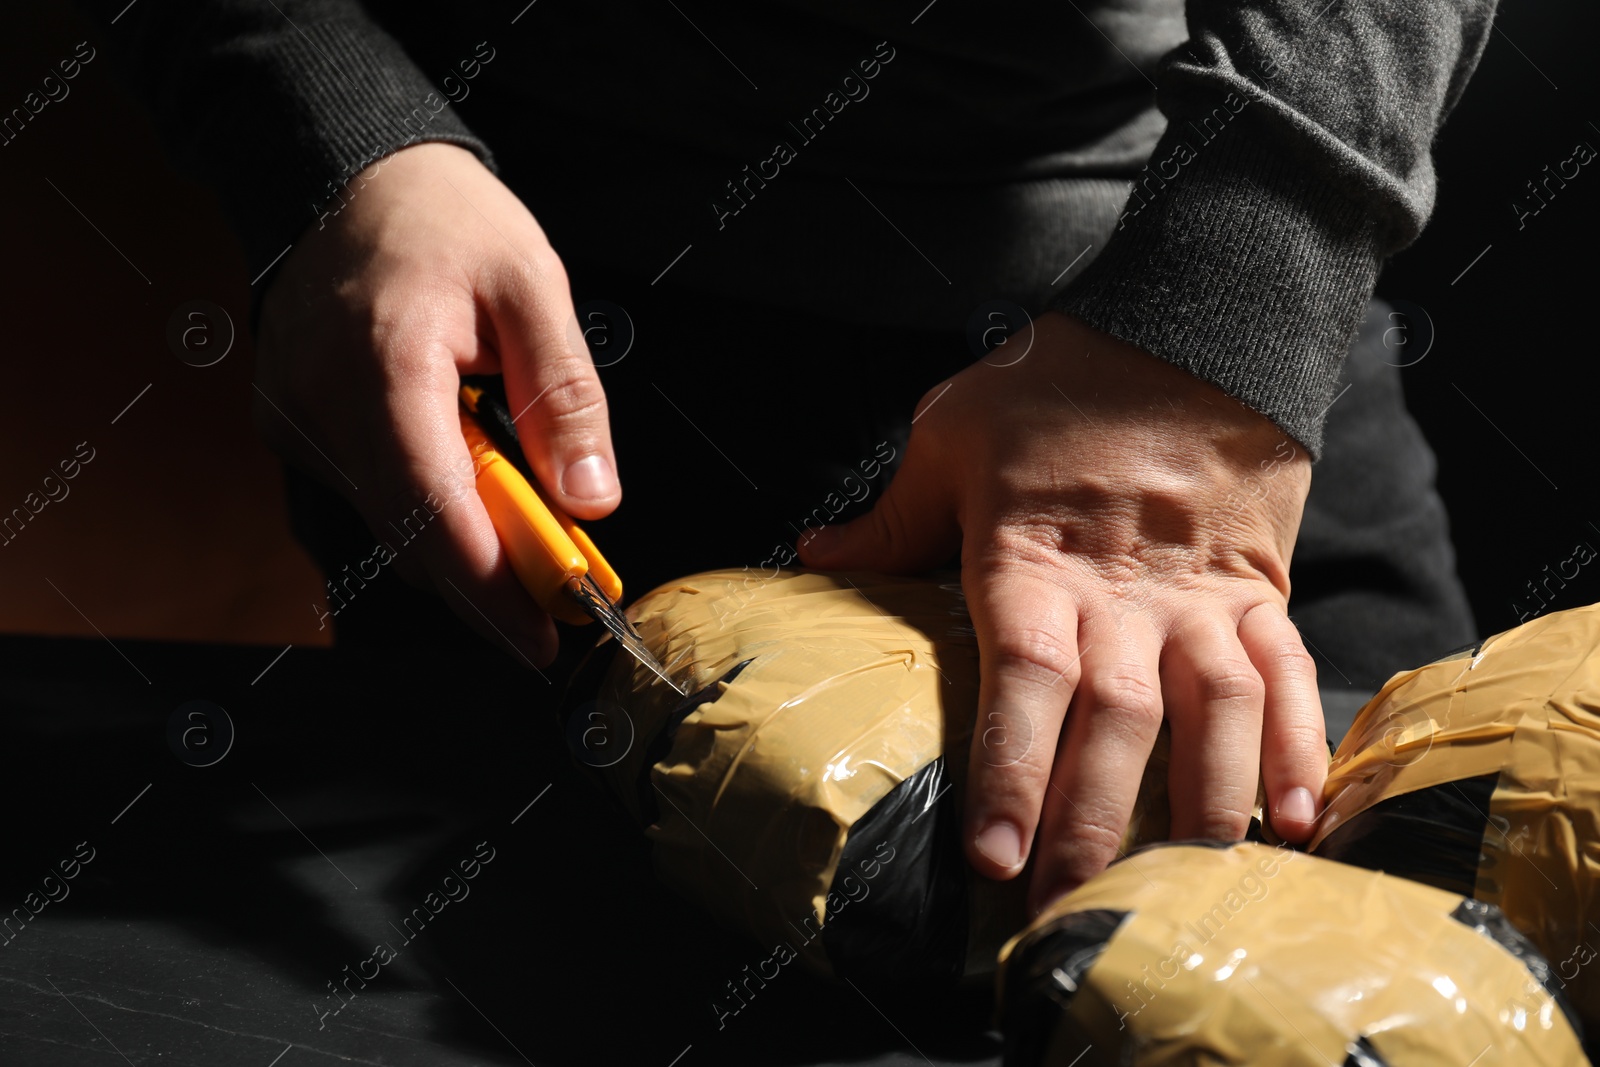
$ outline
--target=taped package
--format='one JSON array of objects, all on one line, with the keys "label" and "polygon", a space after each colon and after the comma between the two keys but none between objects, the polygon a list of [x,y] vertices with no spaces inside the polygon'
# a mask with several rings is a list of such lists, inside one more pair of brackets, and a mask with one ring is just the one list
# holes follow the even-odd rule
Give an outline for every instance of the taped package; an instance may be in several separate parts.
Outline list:
[{"label": "taped package", "polygon": [[1579,1067],[1586,1064],[1577,1027],[1554,987],[1548,964],[1494,906],[1402,879],[1259,843],[1222,844],[1156,845],[1126,857],[1051,906],[1002,950],[998,1000],[1007,1067],[1202,1067],[1257,1065],[1276,1067]]},{"label": "taped package", "polygon": [[[945,983],[992,974],[998,947],[1025,924],[1026,871],[1001,883],[972,873],[960,840],[963,787],[976,712],[979,676],[976,640],[957,579],[906,579],[867,574],[784,571],[764,580],[731,569],[693,576],[651,591],[628,610],[647,646],[691,692],[684,698],[604,638],[595,657],[609,657],[602,682],[588,681],[598,693],[588,712],[624,724],[630,744],[598,770],[611,792],[650,836],[656,869],[673,889],[763,945],[794,953],[814,972],[873,984]],[[1127,846],[1166,837],[1168,824],[1165,744],[1149,764]]]},{"label": "taped package", "polygon": [[1600,1030],[1600,732],[1600,604],[1547,615],[1484,640],[1477,646],[1392,678],[1360,712],[1335,756],[1324,794],[1327,809],[1310,849],[1320,856],[1405,876],[1499,907],[1543,952],[1591,1035]]}]

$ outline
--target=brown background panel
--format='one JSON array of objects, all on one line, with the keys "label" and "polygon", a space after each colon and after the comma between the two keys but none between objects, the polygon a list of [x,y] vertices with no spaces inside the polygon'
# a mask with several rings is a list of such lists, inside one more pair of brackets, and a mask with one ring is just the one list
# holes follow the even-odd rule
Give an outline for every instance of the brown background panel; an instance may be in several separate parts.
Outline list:
[{"label": "brown background panel", "polygon": [[[249,415],[252,354],[246,336],[249,295],[243,260],[210,192],[174,173],[164,161],[149,122],[116,83],[110,55],[103,47],[68,85],[69,95],[46,105],[0,152],[0,211],[6,282],[0,289],[0,434],[0,518],[21,506],[83,441],[95,451],[58,502],[49,502],[9,541],[0,536],[0,631],[241,642],[324,644],[312,605],[321,601],[319,576],[287,531],[278,463],[254,435]],[[8,113],[91,33],[70,9],[13,11],[0,46],[0,112]],[[199,299],[222,306],[241,334],[221,363],[198,369],[179,361],[166,339],[168,321],[181,303]]]}]

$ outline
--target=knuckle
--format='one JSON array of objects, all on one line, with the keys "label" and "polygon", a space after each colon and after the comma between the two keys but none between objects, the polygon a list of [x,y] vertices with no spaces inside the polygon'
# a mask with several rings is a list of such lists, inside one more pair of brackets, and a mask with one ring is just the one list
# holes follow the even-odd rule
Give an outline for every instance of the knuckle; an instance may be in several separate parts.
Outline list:
[{"label": "knuckle", "polygon": [[1119,854],[1128,819],[1126,815],[1119,819],[1115,813],[1102,811],[1092,813],[1079,822],[1076,834],[1079,849],[1101,855],[1114,855]]},{"label": "knuckle", "polygon": [[1327,748],[1326,730],[1321,720],[1309,718],[1303,721],[1296,720],[1277,723],[1272,729],[1270,741],[1281,752],[1297,755],[1310,754],[1311,761],[1319,766],[1325,763]]},{"label": "knuckle", "polygon": [[1101,713],[1128,721],[1131,726],[1148,729],[1152,734],[1162,721],[1162,705],[1160,693],[1152,681],[1143,675],[1126,669],[1115,669],[1096,673],[1087,683],[1091,700]]},{"label": "knuckle", "polygon": [[869,529],[875,540],[891,554],[898,548],[912,543],[911,531],[907,514],[899,505],[896,496],[892,493],[885,496],[868,514]]},{"label": "knuckle", "polygon": [[1317,673],[1315,661],[1299,639],[1279,641],[1271,646],[1265,653],[1267,660],[1281,673],[1292,678],[1301,678],[1314,679]]},{"label": "knuckle", "polygon": [[1058,852],[1060,867],[1072,884],[1081,884],[1098,874],[1112,861],[1121,856],[1126,819],[1119,826],[1114,819],[1097,817],[1091,820],[1080,821],[1070,828],[1064,828],[1059,838]]},{"label": "knuckle", "polygon": [[1004,673],[1030,678],[1046,685],[1065,683],[1069,689],[1076,686],[1081,674],[1078,658],[1062,635],[1046,628],[1024,626],[1005,629],[997,635],[993,657],[997,668]]},{"label": "knuckle", "polygon": [[560,423],[584,423],[605,418],[607,405],[603,387],[591,369],[575,362],[549,386],[538,404],[543,408],[546,417]]},{"label": "knuckle", "polygon": [[1200,837],[1210,840],[1237,840],[1243,837],[1251,821],[1252,813],[1248,810],[1223,803],[1211,802],[1202,804],[1195,815],[1196,832]]},{"label": "knuckle", "polygon": [[532,277],[536,279],[537,284],[556,288],[563,292],[569,288],[569,280],[563,261],[551,246],[543,244],[531,256]]},{"label": "knuckle", "polygon": [[520,298],[537,300],[568,291],[569,283],[565,267],[558,254],[547,243],[518,256],[508,256],[498,264],[496,272],[506,290]]},{"label": "knuckle", "polygon": [[1198,671],[1196,679],[1197,694],[1203,703],[1244,702],[1259,704],[1265,700],[1265,683],[1251,664],[1243,660],[1218,660],[1205,665]]}]

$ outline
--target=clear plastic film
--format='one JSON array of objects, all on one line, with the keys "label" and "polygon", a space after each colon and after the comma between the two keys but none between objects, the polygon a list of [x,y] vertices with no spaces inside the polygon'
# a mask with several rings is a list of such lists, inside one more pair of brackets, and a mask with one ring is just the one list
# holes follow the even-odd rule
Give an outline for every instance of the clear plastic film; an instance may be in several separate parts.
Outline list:
[{"label": "clear plastic film", "polygon": [[1483,641],[1479,646],[1392,678],[1362,710],[1335,756],[1325,792],[1327,811],[1312,845],[1313,853],[1410,877],[1496,905],[1541,949],[1591,1035],[1600,1029],[1600,681],[1600,605],[1547,615]]},{"label": "clear plastic film", "polygon": [[998,994],[1008,1067],[1217,1067],[1221,1065],[1443,1067],[1577,1067],[1586,1063],[1574,1025],[1546,984],[1542,958],[1492,907],[1410,881],[1259,843],[1155,846],[1131,855],[1056,903],[1003,948]]},{"label": "clear plastic film", "polygon": [[[1025,875],[1006,883],[973,874],[961,848],[959,814],[979,691],[977,646],[957,580],[891,578],[871,574],[783,571],[763,581],[731,569],[694,576],[647,593],[628,611],[646,644],[692,694],[683,699],[626,656],[615,657],[600,688],[599,701],[624,710],[635,738],[626,756],[603,770],[608,786],[652,837],[657,871],[678,891],[768,946],[786,942],[813,970],[866,978],[938,979],[992,973],[997,947],[1025,923]],[[1136,812],[1130,847],[1167,828],[1165,743],[1145,774],[1150,803]]]}]

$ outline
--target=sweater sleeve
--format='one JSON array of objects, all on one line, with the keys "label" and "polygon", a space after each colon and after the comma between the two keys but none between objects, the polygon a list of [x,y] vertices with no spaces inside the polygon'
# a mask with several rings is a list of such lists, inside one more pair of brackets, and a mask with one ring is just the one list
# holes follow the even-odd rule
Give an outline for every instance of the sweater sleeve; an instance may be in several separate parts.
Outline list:
[{"label": "sweater sleeve", "polygon": [[400,45],[354,0],[165,0],[128,5],[125,0],[85,0],[83,7],[100,29],[125,81],[150,110],[169,157],[179,169],[218,191],[223,207],[243,245],[251,278],[261,275],[307,228],[342,210],[345,184],[369,164],[411,144],[435,140],[463,145],[493,167],[489,149],[464,124]]},{"label": "sweater sleeve", "polygon": [[1383,260],[1413,242],[1432,212],[1436,191],[1431,142],[1460,96],[1487,42],[1496,0],[1187,0],[1188,42],[1163,57],[1157,74],[1158,102],[1169,126],[1137,177],[1114,234],[1098,257],[1048,304],[1210,381],[1267,417],[1319,459],[1323,424],[1345,352],[1361,321]]}]

